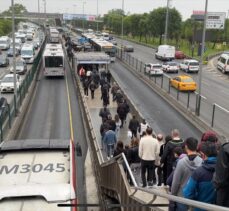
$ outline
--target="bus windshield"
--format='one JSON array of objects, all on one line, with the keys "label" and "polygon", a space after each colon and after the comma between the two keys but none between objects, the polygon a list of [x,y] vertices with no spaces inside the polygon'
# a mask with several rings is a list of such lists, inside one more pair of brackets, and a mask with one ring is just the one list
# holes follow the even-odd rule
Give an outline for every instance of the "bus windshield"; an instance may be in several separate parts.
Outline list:
[{"label": "bus windshield", "polygon": [[48,56],[46,57],[45,58],[45,67],[51,68],[56,67],[63,67],[63,57],[59,56],[59,57]]}]

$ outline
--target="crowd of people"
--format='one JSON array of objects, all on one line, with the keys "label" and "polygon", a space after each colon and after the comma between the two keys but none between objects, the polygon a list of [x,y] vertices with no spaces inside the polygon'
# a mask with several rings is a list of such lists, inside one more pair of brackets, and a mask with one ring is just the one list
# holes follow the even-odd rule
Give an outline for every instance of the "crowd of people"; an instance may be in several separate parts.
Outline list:
[{"label": "crowd of people", "polygon": [[[89,70],[85,71],[83,67],[78,71],[84,88],[84,93],[87,97],[89,88],[91,91],[91,98],[94,99],[94,92],[100,85],[101,89],[101,99],[104,105],[100,110],[99,115],[102,121],[100,128],[101,140],[101,147],[104,151],[108,159],[124,153],[130,166],[133,175],[138,186],[146,188],[150,188],[162,186],[166,187],[172,195],[194,200],[222,206],[229,207],[229,143],[220,144],[216,133],[212,131],[205,132],[199,141],[192,136],[184,140],[180,137],[180,133],[178,129],[173,129],[170,135],[165,136],[161,134],[156,134],[144,119],[140,122],[133,113],[133,115],[127,126],[130,142],[127,146],[120,139],[120,132],[125,124],[127,124],[127,116],[130,111],[130,107],[127,102],[119,86],[115,83],[111,86],[111,77],[110,72],[98,73],[98,71]],[[183,204],[170,201],[169,206],[169,211],[184,211],[189,210],[187,206]],[[112,96],[112,100],[117,102],[117,112],[113,119],[109,107],[110,92]],[[128,181],[132,184],[130,177],[127,172]],[[201,211],[202,209],[195,208],[196,211]]]}]

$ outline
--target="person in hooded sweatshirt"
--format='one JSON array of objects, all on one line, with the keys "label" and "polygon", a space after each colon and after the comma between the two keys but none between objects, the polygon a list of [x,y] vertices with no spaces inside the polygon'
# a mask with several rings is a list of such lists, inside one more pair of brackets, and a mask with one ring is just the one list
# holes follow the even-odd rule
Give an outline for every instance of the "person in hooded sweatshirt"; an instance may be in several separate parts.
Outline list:
[{"label": "person in hooded sweatshirt", "polygon": [[[174,172],[171,190],[171,194],[177,196],[183,197],[183,195],[182,191],[193,171],[197,169],[197,168],[201,166],[203,160],[198,155],[197,150],[198,142],[195,138],[191,137],[186,139],[185,144],[185,150],[187,154],[186,156],[179,160],[176,167]],[[188,207],[184,204],[176,203],[175,210],[178,211],[187,211]]]},{"label": "person in hooded sweatshirt", "polygon": [[[201,144],[200,152],[202,157],[204,161],[202,165],[195,170],[194,171],[183,189],[183,196],[186,198],[194,200],[211,204],[215,204],[214,203],[216,199],[216,191],[213,184],[213,175],[215,171],[216,162],[217,158],[217,152],[216,145],[213,143],[209,142],[205,142]],[[195,207],[194,211],[205,211],[204,209],[196,208]]]}]

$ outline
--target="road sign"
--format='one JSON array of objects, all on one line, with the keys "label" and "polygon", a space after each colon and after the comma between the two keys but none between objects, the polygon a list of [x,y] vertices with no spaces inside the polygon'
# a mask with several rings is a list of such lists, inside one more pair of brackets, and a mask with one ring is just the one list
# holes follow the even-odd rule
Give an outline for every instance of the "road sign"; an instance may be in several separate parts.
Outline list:
[{"label": "road sign", "polygon": [[224,29],[225,23],[226,13],[224,12],[208,12],[207,17],[206,29]]}]

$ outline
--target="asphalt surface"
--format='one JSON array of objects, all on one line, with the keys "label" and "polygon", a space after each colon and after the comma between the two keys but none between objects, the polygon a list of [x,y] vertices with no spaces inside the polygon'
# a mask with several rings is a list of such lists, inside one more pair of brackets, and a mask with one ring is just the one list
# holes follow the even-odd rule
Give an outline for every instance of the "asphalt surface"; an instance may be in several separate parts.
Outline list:
[{"label": "asphalt surface", "polygon": [[[28,115],[22,128],[19,135],[18,139],[44,139],[48,138],[53,139],[70,139],[71,135],[70,130],[70,123],[68,95],[67,90],[68,85],[71,110],[72,121],[73,129],[73,134],[75,143],[78,141],[82,148],[83,157],[76,157],[77,169],[77,194],[79,203],[85,203],[85,194],[84,169],[84,165],[87,149],[87,144],[85,140],[84,131],[80,112],[79,107],[79,103],[74,86],[73,81],[68,64],[66,62],[66,74],[65,78],[45,78],[43,75],[40,77],[36,95],[30,109],[28,111]],[[66,78],[67,80],[67,86],[66,83]]]},{"label": "asphalt surface", "polygon": [[[229,122],[229,75],[222,74],[216,67],[217,58],[215,58],[206,65],[203,66],[202,77],[202,90],[201,94],[203,97],[201,103],[200,116],[210,127],[213,113],[213,104],[215,103],[219,105],[216,109],[214,121],[214,127],[223,133],[223,135],[227,136],[229,135],[228,131],[227,126]],[[138,59],[144,63],[163,63],[159,60],[155,59],[154,55],[155,51],[154,49],[127,41],[123,40],[123,45],[130,44],[134,47],[134,52],[128,54]],[[191,93],[190,98],[190,109],[195,111],[195,107],[196,95]],[[188,98],[187,93],[180,93],[179,99],[186,107]],[[199,79],[198,78],[200,73],[197,74],[193,73],[194,74],[187,73],[198,83]],[[168,78],[164,77],[164,88],[168,90]],[[174,73],[170,74],[165,74],[173,77],[180,74],[184,74],[184,72],[180,70],[178,74]],[[171,93],[175,98],[177,95],[177,90],[171,88]],[[121,44],[121,40],[117,38],[118,44]],[[176,62],[181,62],[181,60],[176,60]],[[161,81],[158,78],[157,81]]]},{"label": "asphalt surface", "polygon": [[180,114],[168,104],[150,88],[143,82],[140,80],[120,63],[117,61],[112,65],[111,69],[113,77],[115,78],[123,90],[129,97],[146,120],[158,134],[160,132],[167,135],[170,134],[171,130],[176,128],[180,130],[182,138],[186,138],[192,136],[198,138],[201,136],[201,132],[190,123]]}]

